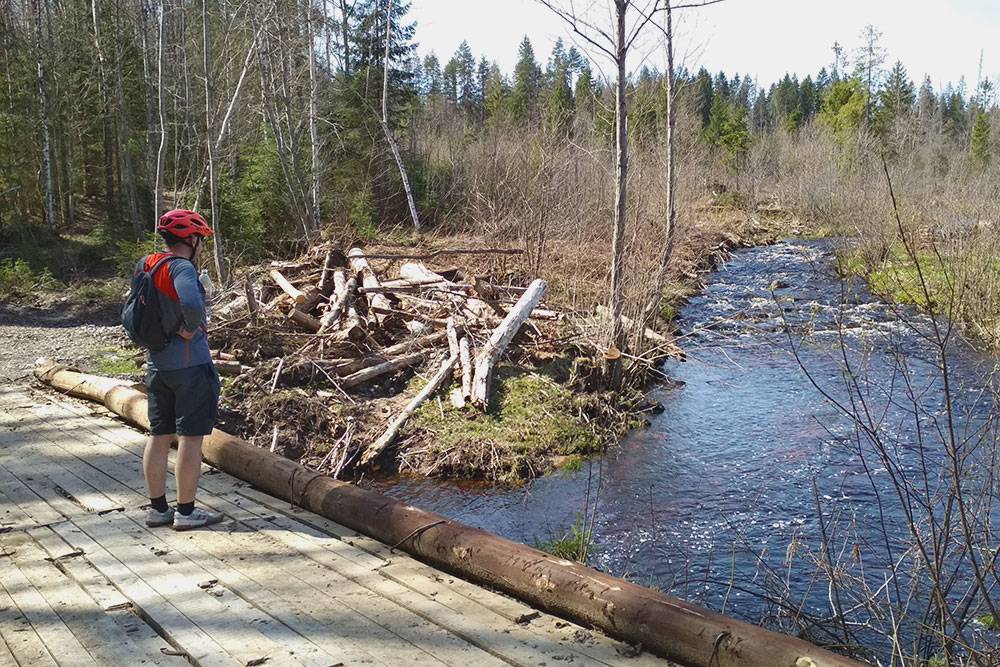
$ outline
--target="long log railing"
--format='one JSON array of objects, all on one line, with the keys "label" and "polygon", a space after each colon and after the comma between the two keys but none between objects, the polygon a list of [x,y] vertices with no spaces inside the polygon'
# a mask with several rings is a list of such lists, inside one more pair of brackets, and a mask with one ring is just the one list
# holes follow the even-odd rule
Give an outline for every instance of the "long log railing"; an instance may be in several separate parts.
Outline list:
[{"label": "long log railing", "polygon": [[[204,461],[265,491],[406,552],[435,567],[508,594],[535,607],[642,647],[668,659],[695,667],[861,667],[861,663],[795,638],[727,617],[667,595],[495,535],[307,469],[294,462],[217,429],[203,443]],[[79,372],[48,360],[40,360],[34,374],[39,380],[69,395],[100,402],[127,421],[148,431],[146,395],[143,386]]]}]

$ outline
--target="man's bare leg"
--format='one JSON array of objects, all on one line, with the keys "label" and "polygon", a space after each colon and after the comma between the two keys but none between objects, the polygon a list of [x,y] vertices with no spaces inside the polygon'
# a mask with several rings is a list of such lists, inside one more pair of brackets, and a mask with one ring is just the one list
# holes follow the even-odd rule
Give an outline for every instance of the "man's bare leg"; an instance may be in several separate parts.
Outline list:
[{"label": "man's bare leg", "polygon": [[202,458],[202,448],[203,436],[179,436],[178,453],[175,464],[175,473],[177,488],[177,504],[194,502],[200,475],[200,469]]},{"label": "man's bare leg", "polygon": [[169,448],[176,435],[172,434],[150,436],[145,447],[143,458],[143,467],[146,486],[150,498],[157,498],[165,495],[166,489],[166,479]]}]

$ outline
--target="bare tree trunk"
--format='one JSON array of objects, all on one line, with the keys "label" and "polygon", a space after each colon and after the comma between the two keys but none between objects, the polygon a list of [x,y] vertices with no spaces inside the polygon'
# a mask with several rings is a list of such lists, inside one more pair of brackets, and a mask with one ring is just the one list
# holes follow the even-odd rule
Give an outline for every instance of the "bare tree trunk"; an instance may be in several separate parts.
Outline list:
[{"label": "bare tree trunk", "polygon": [[167,10],[167,0],[161,0],[160,13],[158,22],[157,59],[157,75],[158,109],[160,137],[156,160],[154,191],[154,219],[161,215],[164,209],[162,192],[165,158],[167,139],[167,131],[166,112],[164,100],[164,85],[163,76],[166,14]]},{"label": "bare tree trunk", "polygon": [[47,225],[50,232],[56,233],[56,226],[51,157],[49,110],[46,73],[42,47],[42,33],[40,0],[32,0],[33,9],[37,70],[37,85],[41,108],[42,142],[42,169],[45,181],[45,208]]},{"label": "bare tree trunk", "polygon": [[312,217],[314,228],[319,229],[321,217],[321,203],[320,154],[316,119],[317,111],[318,84],[316,75],[315,40],[312,0],[305,0],[307,16],[309,78],[310,82],[309,107],[309,124],[311,148],[312,205]]},{"label": "bare tree trunk", "polygon": [[386,15],[386,31],[382,99],[382,117],[381,121],[384,133],[399,170],[415,231],[420,232],[421,226],[407,173],[389,123],[388,87],[390,72],[390,54],[392,15],[393,0],[387,0]]},{"label": "bare tree trunk", "polygon": [[643,318],[643,324],[649,326],[656,315],[665,285],[672,257],[676,228],[675,187],[676,183],[675,168],[675,99],[674,94],[675,82],[671,0],[665,0],[665,35],[667,54],[666,91],[667,101],[666,124],[666,189],[667,209],[664,223],[663,246],[655,287]]},{"label": "bare tree trunk", "polygon": [[622,366],[619,352],[623,348],[625,340],[622,318],[623,310],[624,237],[627,203],[628,155],[626,78],[626,22],[627,0],[615,0],[616,14],[616,63],[617,67],[615,124],[616,134],[616,169],[615,202],[612,241],[612,258],[610,288],[611,331],[610,346],[614,348],[613,353],[608,355],[608,375],[611,387],[617,389],[622,384]]},{"label": "bare tree trunk", "polygon": [[207,0],[202,0],[203,40],[203,61],[205,100],[206,143],[208,160],[211,221],[213,232],[213,253],[216,271],[221,283],[225,283],[229,279],[223,255],[219,213],[213,134],[211,82],[209,66],[210,55],[209,48],[209,27],[207,9]]},{"label": "bare tree trunk", "polygon": [[[126,201],[131,224],[136,238],[142,238],[143,228],[138,209],[138,198],[135,185],[135,171],[129,146],[130,133],[130,124],[128,118],[123,71],[124,67],[124,51],[122,40],[116,39],[114,48],[116,101],[118,106],[118,146],[121,152],[123,170],[122,177],[122,185],[126,195]],[[97,25],[96,0],[92,0],[95,28],[95,40],[99,41],[99,37]],[[116,7],[115,23],[120,32],[120,18],[121,8],[119,3]]]},{"label": "bare tree trunk", "polygon": [[342,64],[342,68],[345,75],[350,74],[350,53],[349,30],[349,9],[348,11],[346,0],[340,0],[341,20],[341,36],[342,56],[343,60]]},{"label": "bare tree trunk", "polygon": [[[144,140],[145,178],[148,191],[155,192],[156,164],[156,156],[153,150],[152,135],[153,129],[156,123],[154,119],[154,88],[151,62],[149,24],[150,0],[138,0],[138,12],[140,23],[140,30],[143,72],[143,82],[145,97],[145,115]],[[156,218],[158,214],[154,209],[153,213],[154,227]],[[154,193],[154,203],[156,198]]]}]

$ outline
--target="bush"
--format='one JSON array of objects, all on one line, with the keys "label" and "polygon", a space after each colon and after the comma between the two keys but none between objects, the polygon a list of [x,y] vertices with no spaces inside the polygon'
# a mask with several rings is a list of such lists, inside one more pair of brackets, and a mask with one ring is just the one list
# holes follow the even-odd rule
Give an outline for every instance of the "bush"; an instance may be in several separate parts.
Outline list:
[{"label": "bush", "polygon": [[56,286],[57,282],[47,268],[37,272],[33,271],[29,264],[21,259],[0,260],[0,297],[26,298],[31,296],[36,291],[40,289],[50,289]]}]

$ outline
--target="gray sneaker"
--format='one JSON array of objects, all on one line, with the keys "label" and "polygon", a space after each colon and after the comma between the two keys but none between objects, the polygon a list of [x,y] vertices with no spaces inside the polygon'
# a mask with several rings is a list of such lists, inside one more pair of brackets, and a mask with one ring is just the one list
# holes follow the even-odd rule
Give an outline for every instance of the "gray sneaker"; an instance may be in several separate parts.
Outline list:
[{"label": "gray sneaker", "polygon": [[173,529],[179,531],[190,530],[219,523],[224,520],[224,514],[209,512],[197,507],[193,509],[190,515],[185,516],[178,511],[173,515]]},{"label": "gray sneaker", "polygon": [[169,525],[174,521],[175,510],[171,508],[163,512],[158,511],[151,507],[147,510],[146,519],[146,525],[149,527],[159,527]]}]

